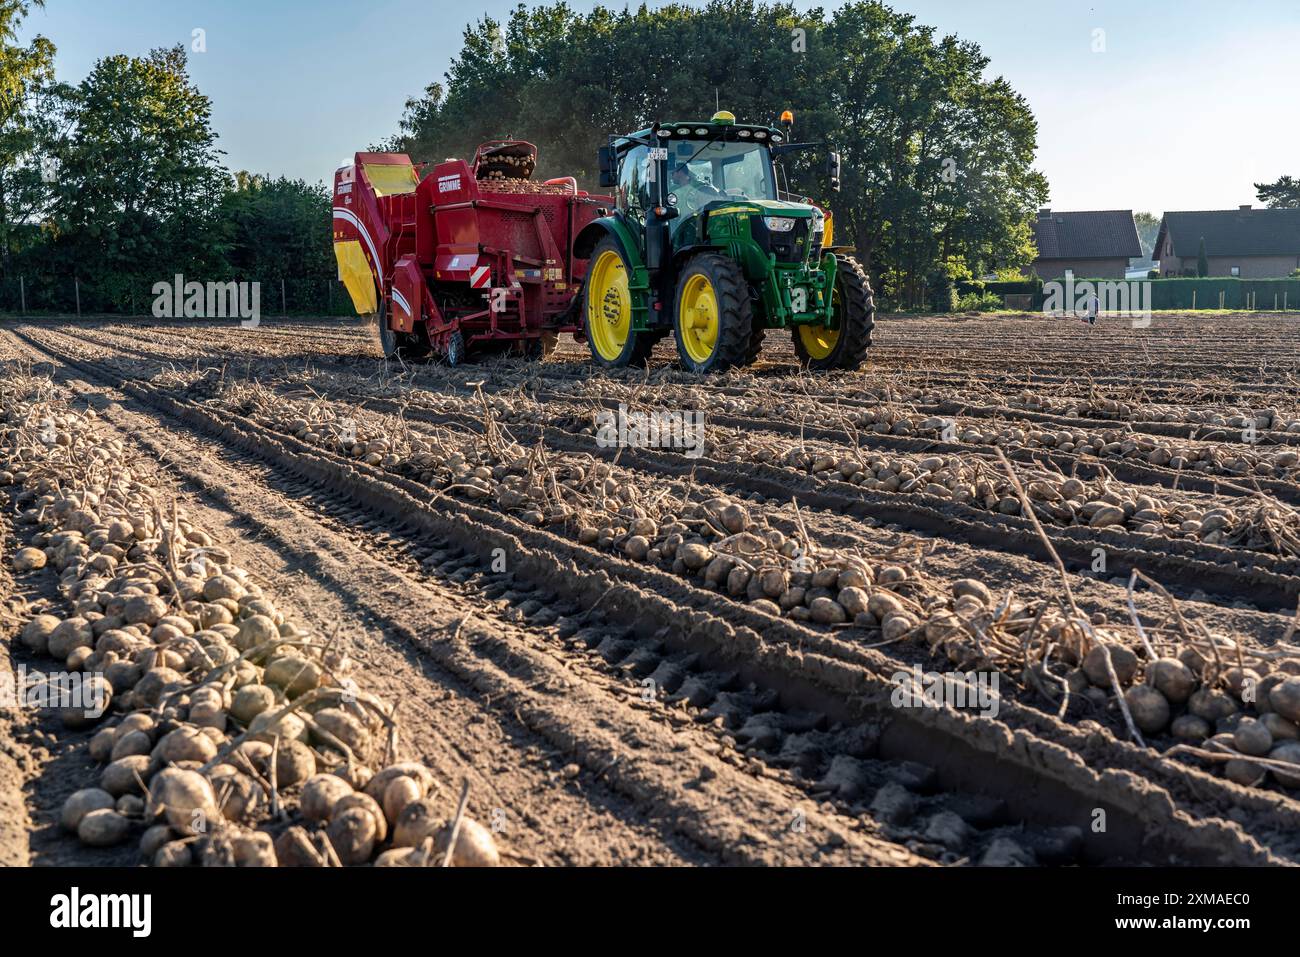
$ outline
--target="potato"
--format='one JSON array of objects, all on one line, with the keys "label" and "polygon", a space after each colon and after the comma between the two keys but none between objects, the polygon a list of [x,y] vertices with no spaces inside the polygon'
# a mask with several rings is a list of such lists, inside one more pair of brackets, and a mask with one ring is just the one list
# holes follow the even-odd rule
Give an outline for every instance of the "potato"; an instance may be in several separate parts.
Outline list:
[{"label": "potato", "polygon": [[1268,754],[1273,746],[1272,736],[1267,727],[1256,719],[1248,717],[1244,717],[1237,726],[1234,732],[1234,743],[1237,751],[1252,756],[1263,756]]},{"label": "potato", "polygon": [[95,733],[88,744],[88,752],[91,758],[98,763],[104,763],[111,760],[114,746],[116,742],[116,728],[103,728]]},{"label": "potato", "polygon": [[1093,646],[1085,656],[1081,667],[1093,685],[1105,689],[1110,689],[1112,684],[1106,664],[1106,650],[1109,649],[1111,663],[1121,686],[1127,685],[1133,678],[1137,671],[1138,659],[1132,650],[1126,646],[1114,643],[1105,644],[1099,642]]},{"label": "potato", "polygon": [[75,792],[64,802],[60,814],[60,822],[63,828],[70,831],[76,831],[83,817],[94,810],[110,809],[115,806],[114,797],[106,791],[99,788],[87,788]]},{"label": "potato", "polygon": [[113,761],[106,766],[100,776],[100,787],[116,798],[127,793],[141,793],[140,781],[147,778],[151,759],[146,755],[131,755]]},{"label": "potato", "polygon": [[208,762],[217,755],[217,748],[211,739],[199,729],[183,725],[162,737],[155,748],[154,757],[164,764],[170,764],[185,761],[196,761],[202,764]]},{"label": "potato", "polygon": [[149,755],[155,746],[149,734],[142,731],[131,731],[116,738],[108,760],[113,760],[132,755]]},{"label": "potato", "polygon": [[1172,735],[1180,740],[1198,742],[1207,738],[1211,732],[1211,725],[1204,719],[1195,715],[1185,714],[1173,720],[1170,730]]},{"label": "potato", "polygon": [[337,801],[331,811],[331,818],[336,817],[344,811],[357,806],[371,814],[376,820],[376,842],[381,843],[386,840],[388,832],[388,822],[378,803],[372,798],[361,792],[354,792]]},{"label": "potato", "polygon": [[155,852],[152,861],[153,867],[188,867],[193,865],[193,853],[189,844],[182,841],[172,841],[163,845]]},{"label": "potato", "polygon": [[354,807],[339,812],[328,825],[327,835],[341,863],[345,866],[354,866],[367,862],[378,839],[378,824],[375,815],[363,807]]},{"label": "potato", "polygon": [[[500,856],[490,832],[476,821],[464,816],[461,821],[452,857],[452,867],[494,867],[500,865]],[[437,832],[435,843],[435,855],[439,860],[445,854],[451,838],[452,823],[449,822]]]},{"label": "potato", "polygon": [[46,557],[45,552],[38,548],[30,547],[25,547],[18,550],[13,556],[13,567],[16,572],[24,572],[44,568],[46,564]]},{"label": "potato", "polygon": [[279,867],[329,867],[329,859],[319,844],[324,838],[321,834],[311,835],[303,827],[295,825],[287,829],[275,842],[274,847]]},{"label": "potato", "polygon": [[21,633],[21,638],[24,644],[35,654],[44,655],[49,653],[49,640],[53,631],[60,623],[60,619],[52,615],[42,613],[34,618],[25,625]]},{"label": "potato", "polygon": [[216,821],[219,814],[211,784],[200,774],[195,771],[177,768],[166,768],[156,775],[150,785],[150,809],[153,814],[163,814],[170,825],[180,833],[187,835],[206,832]]},{"label": "potato", "polygon": [[77,827],[77,833],[80,840],[87,845],[105,847],[121,843],[126,837],[130,828],[130,822],[114,810],[102,808],[90,811],[82,817]]},{"label": "potato", "polygon": [[1247,786],[1256,786],[1263,783],[1267,774],[1266,769],[1262,766],[1253,762],[1242,759],[1231,759],[1224,766],[1224,773],[1227,778],[1235,783]]},{"label": "potato", "polygon": [[438,830],[444,822],[438,813],[438,807],[431,799],[423,798],[409,803],[399,816],[393,830],[393,835],[391,843],[393,847],[418,847],[427,838],[436,836]]},{"label": "potato", "polygon": [[1295,723],[1300,723],[1300,676],[1288,678],[1272,687],[1269,693],[1269,701],[1273,710],[1284,718]]},{"label": "potato", "polygon": [[305,818],[310,821],[327,821],[336,802],[353,792],[352,786],[335,774],[321,773],[313,776],[304,784],[300,800],[300,807]]},{"label": "potato", "polygon": [[148,827],[141,838],[140,847],[141,855],[147,860],[152,860],[160,848],[177,837],[176,833],[167,824],[159,824]]},{"label": "potato", "polygon": [[410,777],[420,786],[420,796],[424,796],[437,786],[431,770],[418,762],[409,761],[396,763],[381,770],[374,775],[364,788],[365,792],[377,801],[382,802],[389,784],[400,777]]},{"label": "potato", "polygon": [[74,648],[83,646],[94,647],[94,636],[90,623],[80,616],[62,620],[49,634],[47,648],[49,655],[64,662]]},{"label": "potato", "polygon": [[316,773],[317,765],[315,753],[308,746],[297,740],[282,738],[279,742],[276,760],[276,784],[278,788],[286,789],[303,783]]},{"label": "potato", "polygon": [[212,787],[216,803],[224,818],[235,823],[252,823],[266,811],[267,795],[262,786],[251,777],[230,764],[220,764],[211,769],[207,775]]},{"label": "potato", "polygon": [[269,834],[232,825],[215,832],[204,842],[199,855],[200,865],[204,867],[277,867],[275,847]]},{"label": "potato", "polygon": [[241,652],[245,652],[268,641],[272,641],[280,637],[279,627],[268,615],[254,614],[239,621],[238,631],[234,639],[234,644]]},{"label": "potato", "polygon": [[274,689],[262,684],[248,684],[239,688],[233,696],[229,712],[242,724],[247,725],[260,714],[275,706],[277,697]]},{"label": "potato", "polygon": [[1214,689],[1203,687],[1194,692],[1188,699],[1188,711],[1212,723],[1225,719],[1236,713],[1237,706],[1233,699],[1224,692]]},{"label": "potato", "polygon": [[403,810],[412,802],[420,799],[423,795],[423,789],[419,782],[409,776],[398,776],[390,780],[388,786],[384,791],[382,805],[384,814],[389,824],[394,827]]},{"label": "potato", "polygon": [[157,706],[165,694],[169,694],[185,686],[184,676],[171,667],[157,667],[146,670],[134,689],[138,701],[151,707]]},{"label": "potato", "polygon": [[307,726],[301,717],[291,712],[274,719],[275,712],[264,712],[255,717],[249,724],[248,729],[252,738],[270,743],[278,737],[284,740],[292,740],[307,741],[308,735]]},{"label": "potato", "polygon": [[424,859],[419,849],[411,848],[393,848],[380,854],[374,862],[374,867],[415,867],[422,866]]},{"label": "potato", "polygon": [[1150,672],[1153,685],[1172,704],[1185,703],[1196,689],[1198,682],[1195,674],[1182,662],[1175,658],[1163,658],[1151,663]]},{"label": "potato", "polygon": [[1159,690],[1147,685],[1136,685],[1125,692],[1125,701],[1130,711],[1135,725],[1144,733],[1153,734],[1163,731],[1169,723],[1171,710],[1169,702]]},{"label": "potato", "polygon": [[1292,741],[1285,741],[1275,746],[1268,756],[1273,760],[1288,762],[1297,766],[1295,771],[1280,770],[1276,767],[1271,770],[1278,783],[1287,788],[1300,788],[1300,742]]},{"label": "potato", "polygon": [[[317,712],[312,716],[315,723],[321,730],[333,736],[349,747],[356,756],[364,757],[370,748],[371,738],[370,733],[358,718],[340,708],[326,708]],[[322,735],[312,732],[313,742],[321,746],[329,746],[329,742]]]},{"label": "potato", "polygon": [[290,700],[317,687],[323,675],[321,668],[315,661],[294,655],[285,655],[269,663],[264,676],[266,683],[281,688]]}]

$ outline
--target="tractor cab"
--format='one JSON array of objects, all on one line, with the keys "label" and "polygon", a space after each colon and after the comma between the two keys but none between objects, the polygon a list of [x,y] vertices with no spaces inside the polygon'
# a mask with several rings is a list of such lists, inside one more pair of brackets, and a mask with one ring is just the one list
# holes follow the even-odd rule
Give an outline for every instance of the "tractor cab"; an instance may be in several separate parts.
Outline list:
[{"label": "tractor cab", "polygon": [[[844,267],[829,246],[829,219],[818,205],[794,200],[778,188],[779,158],[789,152],[825,144],[788,142],[792,117],[783,115],[784,127],[738,123],[728,111],[719,111],[706,121],[664,121],[612,139],[599,152],[601,186],[615,189],[616,207],[612,214],[590,224],[576,239],[575,254],[592,258],[585,293],[587,334],[597,363],[614,366],[644,361],[655,341],[673,330],[683,364],[695,371],[718,370],[754,361],[766,328],[797,327],[796,349],[814,343],[805,360],[814,367],[857,367],[865,353],[861,291],[837,298],[836,282]],[[839,159],[829,152],[826,173],[829,189],[838,190]],[[854,327],[841,346],[840,329]],[[841,313],[858,310],[851,322]]]}]

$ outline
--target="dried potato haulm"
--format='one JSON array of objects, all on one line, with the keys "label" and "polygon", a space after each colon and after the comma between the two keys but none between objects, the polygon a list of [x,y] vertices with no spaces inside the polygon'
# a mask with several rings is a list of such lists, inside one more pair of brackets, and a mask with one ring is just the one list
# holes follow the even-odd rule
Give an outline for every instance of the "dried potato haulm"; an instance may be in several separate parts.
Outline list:
[{"label": "dried potato haulm", "polygon": [[[52,668],[76,675],[87,697],[57,701],[56,714],[68,729],[92,728],[83,743],[102,771],[64,802],[59,823],[88,846],[107,847],[138,839],[142,859],[156,866],[355,866],[369,863],[385,851],[397,818],[413,800],[429,803],[448,816],[456,810],[428,768],[395,760],[396,727],[391,706],[365,690],[344,653],[290,619],[257,580],[156,488],[156,473],[90,411],[72,411],[47,380],[17,375],[0,392],[0,463],[25,547],[12,562],[19,573],[56,576],[63,607],[46,609],[25,623],[17,639],[27,651],[53,660]],[[499,859],[492,835],[466,819],[476,850],[472,863]],[[386,786],[377,797],[359,790],[375,780]]]}]

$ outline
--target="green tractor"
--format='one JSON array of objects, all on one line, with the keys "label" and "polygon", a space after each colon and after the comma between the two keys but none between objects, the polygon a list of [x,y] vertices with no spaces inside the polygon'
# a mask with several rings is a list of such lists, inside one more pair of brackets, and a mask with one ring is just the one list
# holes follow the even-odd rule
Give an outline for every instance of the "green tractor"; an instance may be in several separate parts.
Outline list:
[{"label": "green tractor", "polygon": [[[790,201],[778,185],[782,155],[822,144],[789,143],[790,113],[782,114],[783,128],[738,124],[731,112],[719,111],[708,122],[660,122],[638,132],[616,137],[599,150],[601,188],[615,188],[616,210],[589,223],[575,239],[574,256],[588,259],[582,302],[584,329],[595,361],[606,368],[645,363],[653,345],[672,330],[682,365],[694,372],[720,371],[754,362],[767,329],[789,327],[800,362],[813,370],[858,369],[866,358],[874,322],[874,303],[868,279],[859,263],[832,244],[831,217],[811,203]],[[831,151],[825,164],[832,190],[839,190],[839,157]]]}]

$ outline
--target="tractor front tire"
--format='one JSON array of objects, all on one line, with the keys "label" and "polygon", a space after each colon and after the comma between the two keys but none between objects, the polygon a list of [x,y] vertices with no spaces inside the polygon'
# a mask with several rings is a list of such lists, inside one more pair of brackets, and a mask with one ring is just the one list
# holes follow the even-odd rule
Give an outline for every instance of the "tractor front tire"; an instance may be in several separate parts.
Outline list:
[{"label": "tractor front tire", "polygon": [[874,304],[873,295],[866,273],[856,259],[845,256],[839,258],[835,286],[832,292],[832,306],[837,321],[834,330],[822,325],[797,325],[792,327],[795,351],[802,365],[813,371],[824,371],[832,369],[856,370],[863,364],[872,341],[874,325]]},{"label": "tractor front tire", "polygon": [[728,257],[715,253],[700,253],[690,259],[679,275],[674,300],[674,331],[680,360],[687,370],[697,373],[719,372],[747,363],[753,341],[752,305],[749,288],[740,265]]},{"label": "tractor front tire", "polygon": [[584,283],[582,312],[585,332],[593,359],[604,368],[617,368],[633,365],[644,365],[654,341],[633,329],[633,294],[630,288],[630,272],[621,247],[616,239],[607,235],[594,247]]}]

